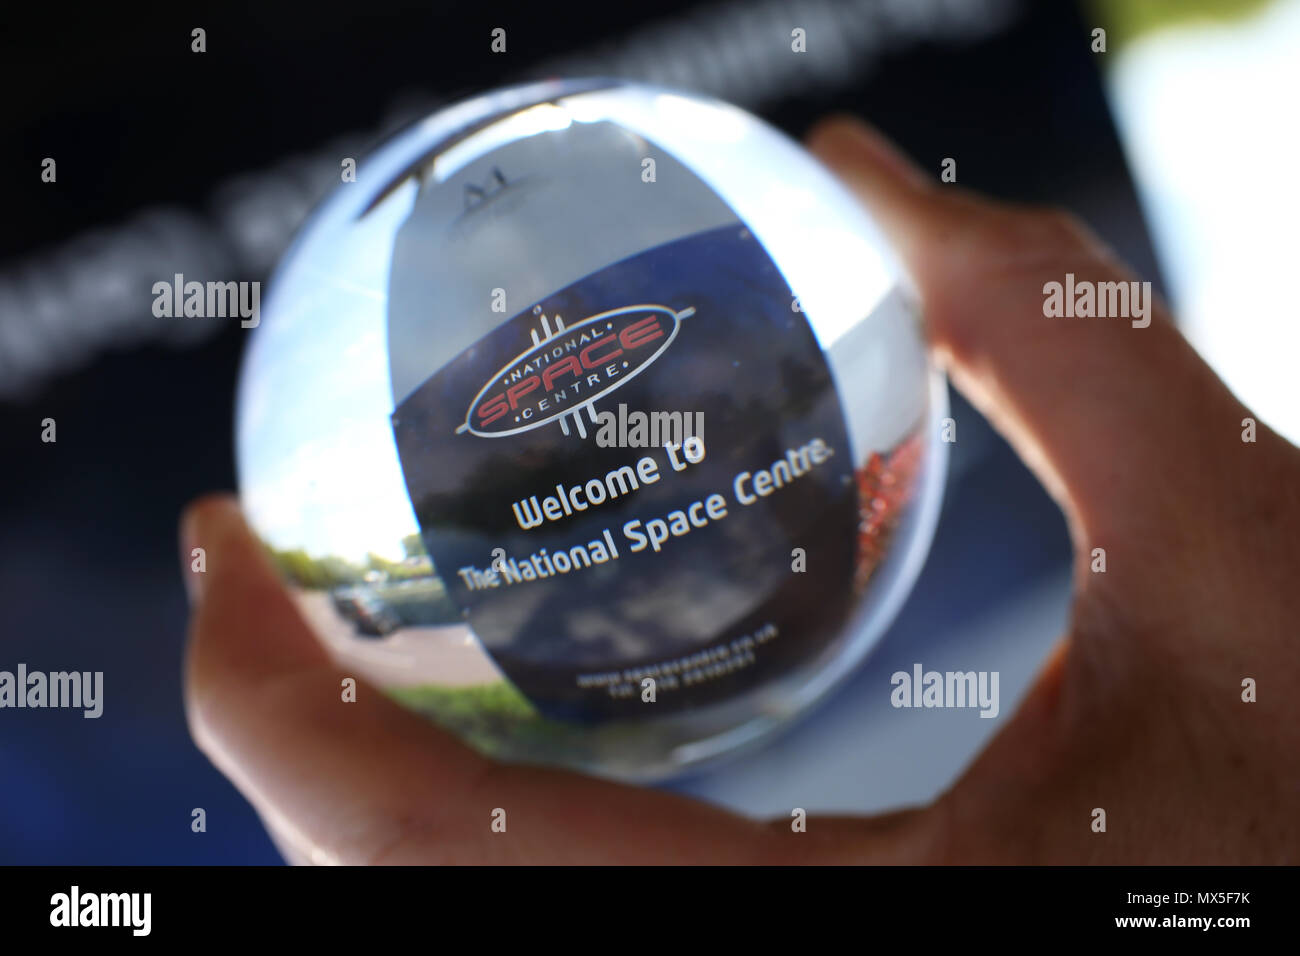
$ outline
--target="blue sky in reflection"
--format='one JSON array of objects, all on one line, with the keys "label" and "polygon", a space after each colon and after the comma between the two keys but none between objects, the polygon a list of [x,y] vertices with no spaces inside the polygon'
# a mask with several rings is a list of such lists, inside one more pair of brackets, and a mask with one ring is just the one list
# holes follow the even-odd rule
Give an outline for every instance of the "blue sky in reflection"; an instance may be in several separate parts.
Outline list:
[{"label": "blue sky in reflection", "polygon": [[312,234],[295,253],[291,264],[273,280],[261,325],[249,351],[240,391],[241,410],[237,437],[242,502],[253,525],[275,548],[303,548],[315,556],[334,554],[358,561],[371,551],[393,559],[402,557],[401,538],[419,530],[407,495],[389,419],[392,406],[386,339],[386,291],[394,237],[414,201],[415,183],[411,180],[360,221]]}]

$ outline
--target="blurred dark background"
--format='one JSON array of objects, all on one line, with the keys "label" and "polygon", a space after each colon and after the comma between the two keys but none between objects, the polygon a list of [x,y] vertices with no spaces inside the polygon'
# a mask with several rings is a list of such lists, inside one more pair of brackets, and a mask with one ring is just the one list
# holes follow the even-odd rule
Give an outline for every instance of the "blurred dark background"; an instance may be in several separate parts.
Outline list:
[{"label": "blurred dark background", "polygon": [[[272,863],[280,859],[248,805],[192,745],[184,723],[180,684],[186,609],[178,568],[175,522],[184,503],[204,491],[233,488],[232,398],[246,331],[230,320],[208,337],[185,345],[123,339],[85,363],[26,385],[0,407],[0,668],[104,670],[105,714],[85,721],[78,711],[5,710],[0,717],[0,863]],[[29,22],[0,38],[0,89],[6,90],[0,172],[5,198],[0,268],[21,269],[92,227],[111,227],[147,205],[170,204],[204,217],[219,184],[321,146],[341,133],[375,131],[402,96],[441,101],[518,78],[557,57],[616,54],[624,38],[669,24],[715,23],[720,4],[665,0],[653,4],[527,5],[327,2],[305,5],[229,2],[206,9],[159,4],[28,8]],[[1065,205],[1085,218],[1158,288],[1160,278],[1111,117],[1083,16],[1072,3],[1004,3],[1004,22],[945,32],[919,24],[862,53],[857,72],[797,84],[748,105],[796,137],[827,112],[847,110],[869,117],[936,175],[943,157],[957,157],[959,184],[1008,198]],[[1063,569],[1068,551],[1063,522],[1046,495],[970,408],[957,399],[953,416],[961,423],[944,512],[928,566],[888,641],[917,640],[944,623],[995,613],[1000,603]],[[508,54],[489,52],[490,30],[508,29]],[[40,182],[40,161],[57,158],[57,184]],[[207,30],[207,53],[190,52],[192,28]],[[191,833],[190,812],[207,810],[208,833]],[[57,420],[57,444],[39,440],[44,418]],[[145,287],[138,294],[143,315],[153,300]],[[0,333],[20,316],[0,313]]]}]

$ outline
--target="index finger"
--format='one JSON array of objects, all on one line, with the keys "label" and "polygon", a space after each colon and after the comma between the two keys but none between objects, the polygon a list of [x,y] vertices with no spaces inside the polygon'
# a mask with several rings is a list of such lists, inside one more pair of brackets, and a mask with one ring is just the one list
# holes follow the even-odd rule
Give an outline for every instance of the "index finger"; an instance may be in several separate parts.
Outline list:
[{"label": "index finger", "polygon": [[[1067,513],[1078,546],[1089,539],[1141,541],[1152,531],[1179,527],[1222,487],[1222,471],[1241,458],[1240,423],[1246,412],[1179,334],[1164,307],[1089,231],[1062,213],[1022,209],[980,199],[921,172],[878,135],[853,119],[837,119],[822,124],[809,136],[810,147],[863,199],[896,245],[921,294],[928,334],[959,387],[1010,441]],[[1052,283],[1071,288],[1126,292],[1129,314],[1109,317],[1049,317]]]}]

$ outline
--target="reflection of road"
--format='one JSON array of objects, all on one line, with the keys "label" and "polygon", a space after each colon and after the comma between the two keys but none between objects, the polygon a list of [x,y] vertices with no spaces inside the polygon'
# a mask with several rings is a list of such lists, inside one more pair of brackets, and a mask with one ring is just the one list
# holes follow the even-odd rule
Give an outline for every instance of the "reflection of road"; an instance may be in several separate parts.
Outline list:
[{"label": "reflection of road", "polygon": [[342,665],[354,667],[372,682],[385,686],[406,686],[426,684],[461,686],[496,682],[504,677],[464,625],[404,627],[383,638],[358,638],[353,626],[335,610],[327,593],[307,591],[297,595],[306,618]]}]

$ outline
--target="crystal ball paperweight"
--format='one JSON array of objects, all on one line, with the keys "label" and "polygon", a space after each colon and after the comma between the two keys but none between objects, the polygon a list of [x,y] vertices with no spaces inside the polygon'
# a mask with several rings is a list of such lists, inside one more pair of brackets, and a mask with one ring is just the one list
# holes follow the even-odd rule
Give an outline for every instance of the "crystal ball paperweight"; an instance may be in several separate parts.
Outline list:
[{"label": "crystal ball paperweight", "polygon": [[355,168],[309,220],[272,278],[245,360],[238,394],[237,449],[242,505],[313,626],[341,666],[495,757],[563,765],[622,779],[651,780],[760,739],[819,698],[863,658],[895,615],[922,565],[935,523],[946,462],[937,420],[946,414],[944,383],[928,362],[906,279],[867,211],[803,148],[743,110],[686,93],[612,81],[556,81],[504,89],[445,109],[398,135]]}]

